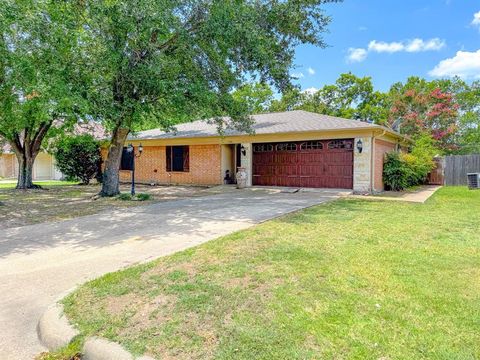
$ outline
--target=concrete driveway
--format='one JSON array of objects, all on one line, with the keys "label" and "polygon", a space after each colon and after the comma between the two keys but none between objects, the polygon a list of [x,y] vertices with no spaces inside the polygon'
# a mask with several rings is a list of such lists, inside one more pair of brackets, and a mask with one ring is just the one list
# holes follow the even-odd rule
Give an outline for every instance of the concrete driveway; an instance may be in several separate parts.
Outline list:
[{"label": "concrete driveway", "polygon": [[247,228],[264,221],[287,213],[337,198],[347,192],[329,190],[294,193],[263,189],[232,190],[220,194],[154,204],[122,211],[109,212],[55,223],[48,223],[2,230],[0,238],[0,353],[3,360],[32,359],[35,355],[44,350],[37,340],[36,325],[39,318],[46,308],[75,286],[93,278],[128,265],[157,258],[210,240],[229,233]]}]

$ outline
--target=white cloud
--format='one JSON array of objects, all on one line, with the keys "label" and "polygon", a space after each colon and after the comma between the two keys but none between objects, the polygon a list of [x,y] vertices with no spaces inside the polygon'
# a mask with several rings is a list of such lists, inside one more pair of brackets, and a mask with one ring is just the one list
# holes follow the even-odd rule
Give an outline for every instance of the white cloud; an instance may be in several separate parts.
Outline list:
[{"label": "white cloud", "polygon": [[304,74],[301,72],[297,72],[299,73],[293,73],[290,75],[294,78],[299,79],[304,78]]},{"label": "white cloud", "polygon": [[458,76],[462,78],[480,78],[480,49],[475,52],[458,51],[454,57],[446,59],[440,62],[434,69],[429,72],[429,75],[433,77],[449,77]]},{"label": "white cloud", "polygon": [[380,53],[386,52],[388,53],[392,53],[402,51],[404,50],[404,46],[402,43],[396,42],[387,43],[385,42],[379,42],[375,40],[374,40],[370,42],[368,46],[368,50]]},{"label": "white cloud", "polygon": [[474,14],[474,18],[471,24],[475,26],[478,26],[480,29],[480,11],[478,11],[478,12]]},{"label": "white cloud", "polygon": [[356,62],[361,62],[365,60],[368,54],[367,50],[363,48],[349,48],[348,50],[347,61],[351,63]]},{"label": "white cloud", "polygon": [[358,31],[366,31],[369,29],[365,26],[359,26],[358,29]]},{"label": "white cloud", "polygon": [[314,69],[311,67],[310,66],[307,70],[308,74],[310,75],[314,75],[316,73]]},{"label": "white cloud", "polygon": [[431,39],[427,41],[422,40],[417,38],[408,42],[405,46],[405,50],[408,52],[413,52],[432,51],[436,51],[440,50],[445,47],[446,44],[445,41],[438,38]]},{"label": "white cloud", "polygon": [[434,38],[429,40],[425,40],[418,38],[414,38],[416,39],[400,42],[390,42],[390,43],[379,41],[374,40],[370,42],[368,46],[368,50],[379,53],[387,53],[408,52],[413,53],[418,52],[433,51],[437,51],[446,46],[445,41],[438,38]]},{"label": "white cloud", "polygon": [[309,94],[310,95],[314,95],[317,91],[318,93],[319,89],[314,87],[309,87],[311,88],[308,88],[304,90],[303,89],[303,93]]}]

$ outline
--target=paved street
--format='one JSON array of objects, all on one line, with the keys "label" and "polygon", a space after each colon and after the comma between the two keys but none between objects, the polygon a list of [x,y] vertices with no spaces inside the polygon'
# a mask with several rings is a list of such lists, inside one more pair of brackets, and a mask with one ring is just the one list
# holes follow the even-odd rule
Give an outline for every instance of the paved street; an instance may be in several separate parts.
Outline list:
[{"label": "paved street", "polygon": [[36,325],[39,318],[46,308],[73,287],[99,275],[136,263],[149,260],[200,244],[231,232],[244,229],[266,220],[339,197],[343,193],[339,191],[322,191],[293,193],[262,189],[249,189],[229,191],[215,195],[165,202],[126,210],[109,212],[55,223],[49,223],[2,230],[0,240],[0,353],[3,360],[25,360],[44,350],[37,340]]}]

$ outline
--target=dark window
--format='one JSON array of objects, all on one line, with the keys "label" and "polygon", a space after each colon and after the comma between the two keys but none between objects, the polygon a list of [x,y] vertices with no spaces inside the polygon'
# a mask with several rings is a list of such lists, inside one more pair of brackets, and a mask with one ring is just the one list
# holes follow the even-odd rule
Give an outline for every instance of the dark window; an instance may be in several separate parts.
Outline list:
[{"label": "dark window", "polygon": [[321,150],[323,149],[323,145],[322,142],[318,141],[309,141],[311,142],[306,142],[301,144],[301,150]]},{"label": "dark window", "polygon": [[269,144],[255,144],[254,147],[253,151],[256,153],[263,152],[272,152],[273,150],[273,145]]},{"label": "dark window", "polygon": [[276,151],[296,151],[297,149],[297,145],[294,143],[280,143],[276,145]]},{"label": "dark window", "polygon": [[166,169],[169,173],[170,171],[177,172],[189,172],[189,146],[167,146],[166,151]]},{"label": "dark window", "polygon": [[333,140],[328,143],[328,147],[330,150],[339,149],[346,149],[350,150],[353,149],[353,142],[350,140]]}]

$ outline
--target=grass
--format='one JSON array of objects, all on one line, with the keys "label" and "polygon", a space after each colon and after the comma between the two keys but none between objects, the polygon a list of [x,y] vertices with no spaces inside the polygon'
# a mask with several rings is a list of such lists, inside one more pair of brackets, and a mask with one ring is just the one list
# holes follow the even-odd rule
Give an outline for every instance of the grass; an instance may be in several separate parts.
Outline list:
[{"label": "grass", "polygon": [[[55,180],[48,180],[44,181],[35,181],[34,184],[39,185],[43,187],[59,186],[63,186],[72,185],[78,184],[78,182],[74,182]],[[16,180],[1,180],[0,183],[0,189],[13,189],[15,188],[17,183]]]},{"label": "grass", "polygon": [[135,354],[147,354],[160,359],[476,359],[480,357],[480,193],[460,188],[443,188],[425,204],[347,199],[308,209],[152,262],[105,275],[82,286],[63,301],[67,315],[76,325],[84,336],[99,335],[120,343]]},{"label": "grass", "polygon": [[147,201],[152,199],[151,195],[146,193],[141,193],[135,194],[133,197],[131,194],[127,193],[122,193],[116,197],[118,198],[116,199],[123,201]]}]

